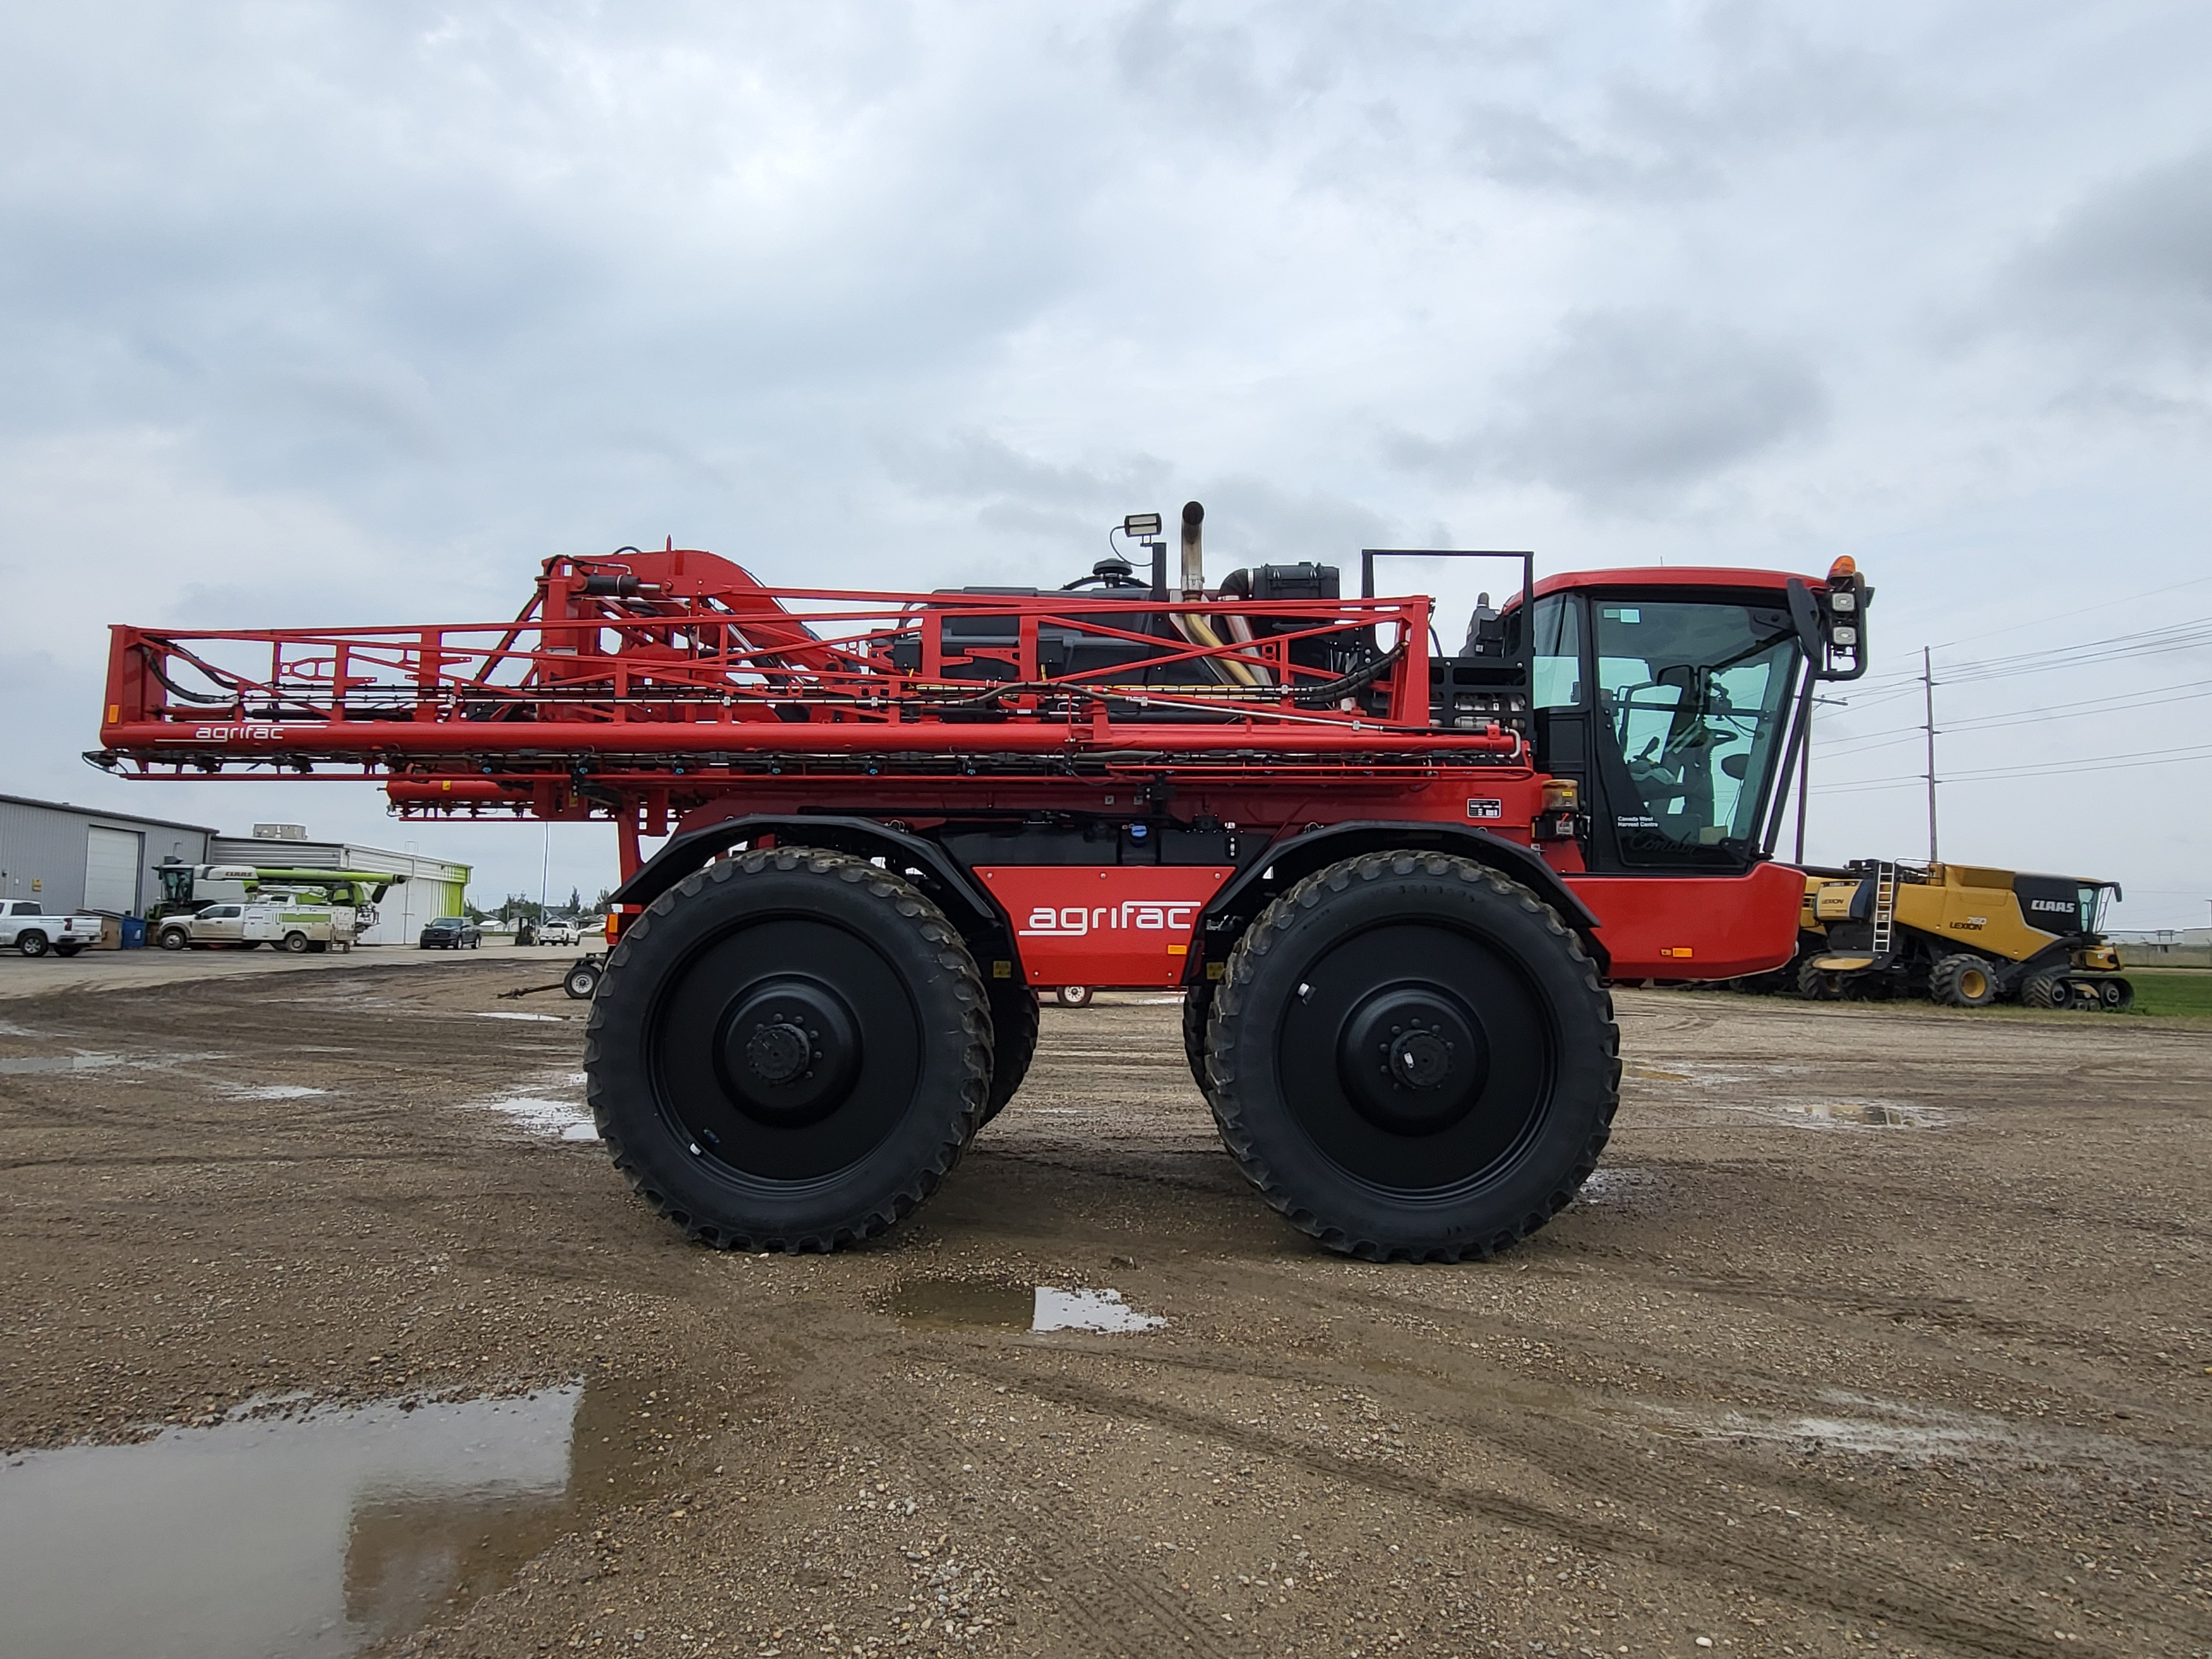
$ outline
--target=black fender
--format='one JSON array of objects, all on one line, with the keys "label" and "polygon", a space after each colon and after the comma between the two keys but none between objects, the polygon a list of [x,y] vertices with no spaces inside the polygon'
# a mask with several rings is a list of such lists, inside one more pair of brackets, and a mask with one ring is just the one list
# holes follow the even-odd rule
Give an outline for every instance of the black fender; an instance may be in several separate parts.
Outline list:
[{"label": "black fender", "polygon": [[1224,960],[1236,939],[1267,902],[1302,878],[1343,860],[1370,853],[1401,849],[1448,853],[1487,866],[1528,887],[1556,911],[1603,973],[1609,969],[1609,956],[1596,936],[1600,921],[1535,850],[1485,830],[1449,822],[1355,820],[1296,833],[1271,843],[1259,856],[1243,861],[1243,868],[1215,895],[1200,916],[1204,963],[1194,963],[1190,977],[1213,976],[1206,966]]},{"label": "black fender", "polygon": [[649,904],[687,877],[735,848],[770,835],[790,845],[819,848],[869,859],[882,858],[891,870],[915,882],[959,930],[990,977],[998,961],[1018,963],[1011,922],[1001,908],[938,844],[875,820],[857,817],[763,814],[732,817],[676,833],[611,896],[611,902],[641,907]]}]

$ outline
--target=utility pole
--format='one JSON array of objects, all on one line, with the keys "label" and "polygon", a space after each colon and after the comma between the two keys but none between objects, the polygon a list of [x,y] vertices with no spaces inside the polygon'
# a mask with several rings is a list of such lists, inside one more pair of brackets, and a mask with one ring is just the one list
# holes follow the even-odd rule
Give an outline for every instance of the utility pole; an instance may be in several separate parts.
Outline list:
[{"label": "utility pole", "polygon": [[1929,861],[1932,865],[1938,861],[1937,785],[1932,691],[1932,660],[1930,649],[1923,646],[1923,684],[1927,768],[1926,772],[1929,831]]},{"label": "utility pole", "polygon": [[547,917],[545,909],[550,870],[550,819],[544,824],[544,842],[541,866],[541,890],[538,922],[542,926]]}]

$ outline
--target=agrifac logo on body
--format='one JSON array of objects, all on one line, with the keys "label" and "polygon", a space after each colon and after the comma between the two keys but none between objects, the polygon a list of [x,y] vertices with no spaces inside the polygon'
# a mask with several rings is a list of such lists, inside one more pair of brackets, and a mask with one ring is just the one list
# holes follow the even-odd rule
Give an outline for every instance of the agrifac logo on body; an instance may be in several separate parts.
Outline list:
[{"label": "agrifac logo on body", "polygon": [[1147,863],[1115,866],[1003,865],[975,867],[975,872],[1001,907],[1014,933],[1024,980],[1032,986],[1098,985],[1173,987],[1183,981],[1200,918],[1208,902],[1236,872],[1230,865],[1182,866]]},{"label": "agrifac logo on body", "polygon": [[1096,932],[1130,929],[1143,932],[1170,932],[1187,936],[1201,906],[1195,902],[1161,902],[1132,900],[1110,907],[1036,908],[1030,912],[1026,926],[1018,930],[1021,937],[1082,937]]}]

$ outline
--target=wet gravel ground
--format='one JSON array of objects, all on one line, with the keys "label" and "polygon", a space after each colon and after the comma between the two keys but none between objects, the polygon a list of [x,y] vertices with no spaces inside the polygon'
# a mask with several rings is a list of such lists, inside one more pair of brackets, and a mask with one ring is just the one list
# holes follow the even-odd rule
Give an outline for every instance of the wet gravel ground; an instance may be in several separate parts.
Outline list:
[{"label": "wet gravel ground", "polygon": [[[1133,997],[1047,1012],[1031,1079],[915,1223],[875,1247],[830,1258],[729,1257],[689,1247],[628,1196],[581,1114],[578,1006],[496,993],[547,975],[493,961],[361,967],[19,998],[0,1008],[0,1443],[18,1451],[218,1420],[247,1401],[445,1400],[577,1386],[565,1496],[509,1515],[406,1523],[445,1542],[408,1615],[375,1626],[378,1649],[449,1654],[2212,1654],[2212,1027],[2090,1016],[1993,1021],[1925,1009],[1809,1006],[1716,994],[1621,992],[1626,1097],[1612,1150],[1582,1201],[1510,1257],[1460,1267],[1368,1267],[1319,1253],[1258,1205],[1220,1150],[1182,1060],[1174,1005]],[[1028,1330],[1006,1313],[1034,1285],[1107,1291],[1164,1325],[1118,1333]]]}]

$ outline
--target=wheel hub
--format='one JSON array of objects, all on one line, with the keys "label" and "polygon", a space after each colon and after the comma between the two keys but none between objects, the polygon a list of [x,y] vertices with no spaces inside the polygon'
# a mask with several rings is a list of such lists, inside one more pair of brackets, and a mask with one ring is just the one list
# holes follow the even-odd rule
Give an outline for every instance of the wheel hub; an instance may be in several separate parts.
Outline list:
[{"label": "wheel hub", "polygon": [[1377,989],[1358,1000],[1341,1024],[1337,1046],[1338,1071],[1346,1096],[1359,1115],[1382,1129],[1406,1135],[1434,1134],[1464,1118],[1480,1094],[1488,1073],[1488,1044],[1479,1023],[1456,996],[1437,986],[1402,984]]},{"label": "wheel hub", "polygon": [[859,1025],[842,998],[830,988],[815,981],[787,977],[767,981],[752,987],[726,1015],[715,1048],[717,1078],[733,1106],[757,1121],[782,1128],[819,1121],[842,1104],[859,1071],[861,1047]]}]

